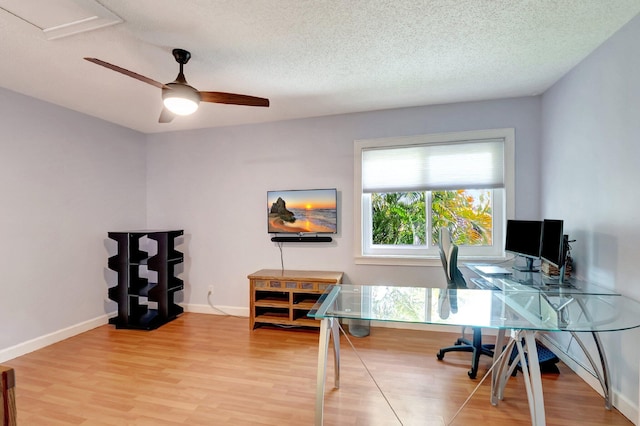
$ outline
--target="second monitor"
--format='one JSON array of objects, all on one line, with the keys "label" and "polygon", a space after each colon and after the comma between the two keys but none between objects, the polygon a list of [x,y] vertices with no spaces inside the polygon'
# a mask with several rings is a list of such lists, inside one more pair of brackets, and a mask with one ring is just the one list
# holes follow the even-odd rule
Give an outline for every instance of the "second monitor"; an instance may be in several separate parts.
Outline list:
[{"label": "second monitor", "polygon": [[526,262],[526,266],[515,266],[512,268],[525,272],[537,272],[533,265],[533,261],[540,258],[543,225],[543,221],[525,220],[508,220],[506,230],[505,251],[510,252],[525,258]]}]

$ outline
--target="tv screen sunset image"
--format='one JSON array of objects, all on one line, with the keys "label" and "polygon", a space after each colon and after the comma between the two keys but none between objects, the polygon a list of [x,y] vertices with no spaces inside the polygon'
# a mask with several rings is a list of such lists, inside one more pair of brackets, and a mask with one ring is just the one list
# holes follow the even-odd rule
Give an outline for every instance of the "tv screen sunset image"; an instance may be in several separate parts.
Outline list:
[{"label": "tv screen sunset image", "polygon": [[334,188],[313,190],[269,191],[267,195],[268,219],[268,233],[337,233],[337,192]]}]

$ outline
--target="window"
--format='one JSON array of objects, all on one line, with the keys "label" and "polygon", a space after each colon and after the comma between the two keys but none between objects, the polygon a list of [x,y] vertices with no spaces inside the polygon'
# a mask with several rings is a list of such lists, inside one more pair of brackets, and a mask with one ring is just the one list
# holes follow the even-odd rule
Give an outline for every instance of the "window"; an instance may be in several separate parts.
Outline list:
[{"label": "window", "polygon": [[514,129],[509,129],[490,130],[354,141],[356,227],[355,238],[356,256],[358,263],[424,264],[424,258],[439,259],[437,244],[438,229],[442,226],[449,227],[463,257],[492,258],[504,256],[504,230],[507,217],[513,217],[513,197]]}]

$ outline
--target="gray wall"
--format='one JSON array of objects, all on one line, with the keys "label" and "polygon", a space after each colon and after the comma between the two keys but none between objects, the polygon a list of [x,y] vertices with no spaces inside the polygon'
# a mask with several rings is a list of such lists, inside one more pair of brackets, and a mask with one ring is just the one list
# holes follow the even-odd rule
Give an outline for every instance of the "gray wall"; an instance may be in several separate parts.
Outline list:
[{"label": "gray wall", "polygon": [[116,305],[105,302],[107,285],[105,269],[109,248],[105,241],[107,230],[144,226],[146,218],[145,157],[145,135],[12,92],[0,89],[0,224],[0,271],[0,350],[67,328],[114,310]]},{"label": "gray wall", "polygon": [[[545,217],[565,219],[565,233],[575,240],[572,253],[575,260],[577,274],[640,301],[640,281],[636,267],[640,257],[640,234],[638,184],[640,180],[640,52],[637,45],[640,38],[640,15],[623,28],[543,95],[542,180],[542,212]],[[627,399],[619,403],[638,405],[638,354],[640,350],[640,329],[629,331],[602,334],[613,372],[613,386]],[[558,335],[556,339],[562,341],[571,352],[576,352],[576,345]]]},{"label": "gray wall", "polygon": [[339,232],[332,244],[284,244],[283,253],[285,269],[312,269],[345,271],[345,282],[377,284],[386,283],[410,285],[444,285],[444,276],[439,261],[433,262],[434,267],[356,265],[354,261],[353,220],[354,210],[353,141],[357,139],[510,127],[516,128],[516,215],[523,217],[539,217],[539,147],[540,97],[423,107],[335,116],[267,124],[148,135],[148,224],[152,227],[184,226],[185,230],[186,274],[185,302],[196,305],[206,305],[207,286],[214,285],[213,304],[246,310],[249,303],[247,275],[261,268],[280,269],[280,253],[276,243],[271,242],[266,229],[266,192],[272,190],[335,187],[339,190]]},{"label": "gray wall", "polygon": [[388,283],[412,285],[439,285],[444,283],[441,267],[400,267],[355,265],[353,258],[353,143],[354,139],[506,127],[516,127],[517,215],[527,216],[539,211],[538,177],[540,97],[383,111],[268,124],[151,135],[145,135],[0,88],[0,123],[4,131],[0,143],[0,228],[5,241],[0,247],[0,266],[4,272],[0,285],[0,359],[7,359],[104,322],[117,306],[106,298],[107,287],[115,284],[115,274],[106,268],[107,257],[115,253],[115,244],[105,236],[108,231],[147,228],[184,228],[185,288],[182,303],[208,308],[206,295],[209,284],[214,286],[213,303],[246,312],[248,305],[248,274],[260,268],[280,268],[280,252],[266,232],[266,191],[272,189],[335,187],[339,189],[339,232],[332,244],[283,246],[285,268],[345,270],[347,282]]}]

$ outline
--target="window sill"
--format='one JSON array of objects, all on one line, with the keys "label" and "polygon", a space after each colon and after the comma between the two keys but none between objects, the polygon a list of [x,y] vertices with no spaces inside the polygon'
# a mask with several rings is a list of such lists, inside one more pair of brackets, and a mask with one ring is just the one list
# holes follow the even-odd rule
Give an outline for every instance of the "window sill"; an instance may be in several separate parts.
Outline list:
[{"label": "window sill", "polygon": [[[443,267],[439,257],[423,257],[401,256],[356,256],[354,260],[355,264],[362,265],[402,266],[434,266]],[[502,257],[458,257],[458,264],[467,263],[501,263],[512,259],[510,258]]]},{"label": "window sill", "polygon": [[400,266],[441,266],[441,259],[434,257],[423,257],[393,256],[357,256],[355,259],[355,264],[366,265],[377,265]]}]

